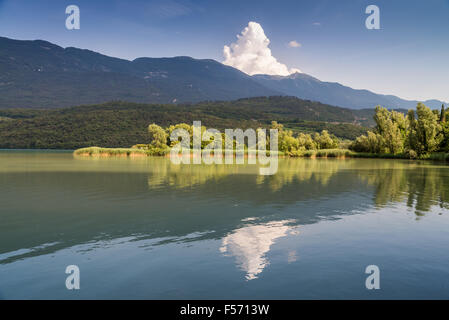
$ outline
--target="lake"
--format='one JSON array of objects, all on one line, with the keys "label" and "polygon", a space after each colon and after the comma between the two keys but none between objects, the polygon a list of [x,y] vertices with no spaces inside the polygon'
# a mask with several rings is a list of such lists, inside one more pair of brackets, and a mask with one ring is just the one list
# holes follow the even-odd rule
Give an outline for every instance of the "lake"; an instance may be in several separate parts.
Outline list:
[{"label": "lake", "polygon": [[[174,165],[166,158],[76,158],[69,152],[19,151],[0,151],[0,299],[315,299],[449,299],[449,167],[441,163],[375,159],[280,159],[278,173],[273,176],[260,176],[256,165]],[[367,290],[365,268],[374,264],[380,269],[380,290]],[[80,271],[80,290],[66,290],[67,265],[77,265]]]}]

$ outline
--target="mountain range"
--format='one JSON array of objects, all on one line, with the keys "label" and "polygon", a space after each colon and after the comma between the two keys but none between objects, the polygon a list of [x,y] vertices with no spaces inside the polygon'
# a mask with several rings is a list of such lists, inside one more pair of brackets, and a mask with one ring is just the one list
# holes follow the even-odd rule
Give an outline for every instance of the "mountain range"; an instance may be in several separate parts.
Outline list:
[{"label": "mountain range", "polygon": [[[265,75],[250,76],[236,69],[222,64],[212,59],[194,59],[190,57],[156,58],[138,58],[131,61],[107,56],[93,51],[71,47],[64,48],[43,40],[17,40],[0,37],[0,108],[55,108],[98,103],[115,100],[149,103],[195,103],[201,101],[224,101],[250,97],[287,95],[337,106],[355,109],[372,108],[378,104],[390,108],[413,109],[418,101],[403,100],[395,96],[376,94],[367,90],[356,90],[337,83],[324,82],[306,74],[296,73],[286,77]],[[423,102],[433,108],[439,108],[444,102],[435,99]]]},{"label": "mountain range", "polygon": [[254,75],[253,78],[262,85],[273,90],[279,91],[285,94],[298,97],[302,99],[306,99],[347,108],[355,109],[372,108],[377,105],[380,105],[388,108],[397,109],[414,109],[419,101],[433,109],[440,108],[442,104],[446,104],[446,102],[435,100],[418,101],[416,100],[405,100],[393,95],[387,95],[377,94],[367,90],[360,90],[351,88],[335,82],[325,82],[304,73],[295,73],[288,76]]}]

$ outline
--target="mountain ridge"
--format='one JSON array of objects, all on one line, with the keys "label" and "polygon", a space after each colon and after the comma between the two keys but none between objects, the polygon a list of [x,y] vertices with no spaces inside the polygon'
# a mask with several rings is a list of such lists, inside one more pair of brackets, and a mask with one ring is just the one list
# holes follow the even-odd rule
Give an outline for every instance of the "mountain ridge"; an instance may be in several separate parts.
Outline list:
[{"label": "mountain ridge", "polygon": [[131,102],[152,103],[195,102],[211,100],[233,100],[246,97],[277,95],[281,93],[264,87],[243,72],[210,59],[196,59],[188,57],[158,58],[138,58],[131,61],[107,56],[90,50],[71,47],[64,48],[43,40],[16,40],[0,37],[0,108],[23,107],[53,108],[98,103],[114,100],[126,100]]},{"label": "mountain ridge", "polygon": [[[354,109],[374,108],[377,104],[393,109],[412,109],[419,102],[415,100],[405,100],[393,95],[382,95],[363,89],[354,89],[336,82],[325,82],[304,73],[297,73],[287,76],[257,75],[250,76],[239,70],[211,59],[197,59],[185,56],[154,58],[144,57],[128,60],[109,56],[87,49],[72,47],[65,48],[44,40],[18,40],[0,37],[0,108],[26,107],[37,108],[57,108],[119,100],[140,103],[195,103],[203,101],[229,101],[237,99],[264,96],[295,96],[301,99],[316,101],[335,106]],[[434,99],[423,102],[432,108],[439,108],[444,102]]]},{"label": "mountain ridge", "polygon": [[372,108],[377,105],[381,105],[388,108],[395,109],[414,109],[419,101],[434,109],[440,108],[442,104],[448,104],[446,102],[435,99],[426,100],[424,101],[403,99],[393,95],[378,94],[366,89],[354,89],[336,82],[328,82],[322,81],[310,75],[302,73],[295,73],[287,76],[253,75],[254,79],[263,85],[274,90],[282,91],[284,94],[296,96],[302,99],[316,100],[326,104],[331,104],[346,108],[357,109]]}]

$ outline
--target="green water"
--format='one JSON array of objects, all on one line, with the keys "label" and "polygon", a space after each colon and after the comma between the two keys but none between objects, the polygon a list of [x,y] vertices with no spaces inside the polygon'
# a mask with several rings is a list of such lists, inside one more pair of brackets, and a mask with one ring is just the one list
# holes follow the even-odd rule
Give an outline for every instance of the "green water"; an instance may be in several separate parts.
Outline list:
[{"label": "green water", "polygon": [[[261,177],[255,165],[175,165],[165,158],[106,158],[100,159],[74,158],[71,153],[0,151],[0,299],[25,298],[91,299],[100,298],[177,299],[263,299],[332,299],[449,298],[449,167],[438,163],[372,159],[281,159],[277,175]],[[65,268],[69,265],[78,265],[81,273],[81,290],[67,290]],[[367,290],[365,269],[369,264],[380,267],[380,290]]]}]

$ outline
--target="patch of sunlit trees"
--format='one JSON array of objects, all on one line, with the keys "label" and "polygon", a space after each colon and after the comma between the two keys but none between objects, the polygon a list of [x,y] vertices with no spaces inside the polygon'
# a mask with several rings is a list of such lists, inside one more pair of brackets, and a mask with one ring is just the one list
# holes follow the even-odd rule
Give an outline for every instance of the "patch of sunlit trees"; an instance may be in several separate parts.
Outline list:
[{"label": "patch of sunlit trees", "polygon": [[[309,134],[301,133],[295,133],[291,130],[286,129],[282,124],[272,121],[270,128],[278,130],[278,147],[279,151],[287,155],[294,156],[299,156],[304,152],[310,150],[333,149],[338,148],[339,140],[333,135],[329,134],[327,130],[324,130],[320,133]],[[134,148],[145,149],[159,150],[163,151],[174,145],[177,141],[170,141],[170,134],[176,129],[185,129],[192,137],[193,133],[193,126],[185,123],[181,123],[164,128],[156,124],[149,125],[148,130],[150,137],[150,142],[148,145],[142,144],[134,146]],[[222,137],[223,149],[229,139],[224,132],[222,133]],[[202,149],[210,142],[208,141],[202,141]],[[206,131],[206,127],[202,126],[201,130],[202,134]],[[233,144],[236,149],[237,141],[233,140]]]},{"label": "patch of sunlit trees", "polygon": [[[380,106],[376,106],[374,118],[376,124],[374,129],[359,137],[349,145],[349,149],[356,152],[363,153],[393,155],[410,158],[424,158],[433,153],[444,152],[449,152],[449,126],[448,115],[443,104],[441,111],[432,110],[420,102],[414,110],[409,110],[406,115],[400,112],[389,110]],[[320,133],[309,134],[303,133],[296,133],[273,120],[269,128],[278,130],[278,150],[284,154],[291,156],[302,156],[306,151],[337,149],[341,144],[338,138],[324,130]],[[146,145],[138,145],[134,147],[159,151],[164,153],[177,142],[170,141],[170,136],[173,130],[181,128],[193,135],[193,126],[185,123],[181,123],[164,128],[156,124],[152,124],[147,128],[150,135],[150,143]],[[230,138],[222,133],[223,148]],[[202,141],[202,149],[211,142],[209,141]],[[201,133],[206,132],[206,127],[202,126]],[[233,146],[237,147],[237,141],[233,140]]]},{"label": "patch of sunlit trees", "polygon": [[446,120],[447,116],[443,105],[440,111],[436,110],[432,110],[420,102],[414,110],[409,110],[406,115],[396,111],[390,111],[379,106],[376,107],[374,119],[376,123],[374,130],[370,131],[366,134],[359,137],[351,144],[350,149],[357,152],[363,152],[379,154],[384,154],[403,155],[410,158],[419,158],[427,156],[435,152],[449,152],[449,124]]}]

